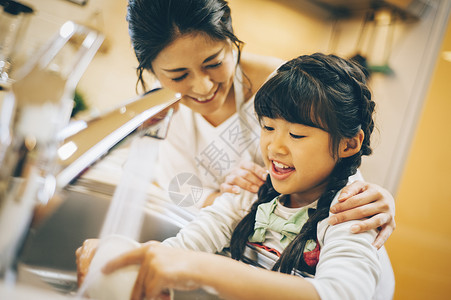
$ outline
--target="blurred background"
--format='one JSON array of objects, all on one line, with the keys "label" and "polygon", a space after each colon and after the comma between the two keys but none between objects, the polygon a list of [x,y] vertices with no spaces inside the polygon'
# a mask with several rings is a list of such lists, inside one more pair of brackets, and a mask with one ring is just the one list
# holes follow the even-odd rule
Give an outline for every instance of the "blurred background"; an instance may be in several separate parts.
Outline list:
[{"label": "blurred background", "polygon": [[[451,293],[451,219],[448,214],[451,209],[451,157],[451,126],[448,121],[451,110],[451,24],[449,20],[451,0],[389,0],[383,1],[359,0],[229,0],[236,34],[245,44],[244,51],[288,59],[304,54],[316,52],[334,53],[347,57],[359,56],[365,59],[371,74],[371,86],[377,106],[377,129],[373,141],[374,155],[364,160],[361,170],[365,178],[386,188],[395,196],[397,229],[386,244],[395,271],[396,283],[395,299],[447,299]],[[27,61],[45,43],[54,35],[65,21],[71,20],[102,32],[107,37],[77,86],[77,91],[86,107],[73,118],[78,119],[89,119],[117,108],[137,95],[135,70],[137,63],[130,45],[125,18],[127,0],[22,0],[34,10],[23,38],[23,44],[16,56],[16,68]]]}]

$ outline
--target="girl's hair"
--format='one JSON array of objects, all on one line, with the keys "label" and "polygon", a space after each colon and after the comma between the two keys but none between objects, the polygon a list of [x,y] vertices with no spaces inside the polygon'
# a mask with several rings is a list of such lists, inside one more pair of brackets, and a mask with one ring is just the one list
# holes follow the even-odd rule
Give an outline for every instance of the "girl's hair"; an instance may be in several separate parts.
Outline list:
[{"label": "girl's hair", "polygon": [[226,1],[222,0],[129,0],[127,11],[127,20],[129,24],[129,33],[135,54],[139,63],[137,70],[138,80],[137,85],[140,83],[145,91],[146,86],[143,76],[144,69],[152,71],[152,63],[159,53],[172,42],[184,34],[205,34],[214,40],[223,41],[230,40],[237,48],[239,61],[243,42],[238,39],[233,32],[230,9]]},{"label": "girl's hair", "polygon": [[[290,273],[295,269],[315,275],[316,267],[311,267],[305,263],[303,256],[305,245],[310,240],[317,241],[317,226],[318,222],[328,217],[330,205],[336,193],[347,184],[348,177],[355,174],[361,162],[361,156],[371,154],[370,141],[370,136],[374,128],[373,115],[375,104],[371,99],[371,93],[366,84],[365,75],[359,67],[351,62],[333,55],[326,55],[319,53],[311,55],[300,56],[282,65],[274,76],[265,83],[255,96],[255,110],[260,121],[264,117],[273,118],[280,118],[292,123],[297,123],[322,129],[328,132],[331,138],[331,152],[337,158],[339,144],[341,139],[354,137],[362,129],[364,133],[364,138],[361,149],[358,153],[350,157],[339,159],[331,174],[327,188],[318,201],[317,209],[309,212],[309,218],[297,236],[285,249],[273,269],[285,273]],[[251,210],[237,226],[233,233],[231,241],[231,251],[232,257],[238,260],[242,258],[245,246],[249,237],[254,231],[255,218],[258,205],[271,201],[280,194],[273,188],[269,175],[267,180],[258,192],[258,199],[253,205]]]}]

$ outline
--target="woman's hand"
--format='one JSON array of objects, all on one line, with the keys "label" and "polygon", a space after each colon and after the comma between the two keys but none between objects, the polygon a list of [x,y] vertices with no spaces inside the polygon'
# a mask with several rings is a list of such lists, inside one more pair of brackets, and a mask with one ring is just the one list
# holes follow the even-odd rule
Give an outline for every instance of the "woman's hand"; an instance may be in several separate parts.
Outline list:
[{"label": "woman's hand", "polygon": [[378,185],[360,181],[356,181],[342,189],[338,201],[340,202],[331,207],[331,212],[336,214],[330,218],[329,223],[333,225],[347,221],[365,218],[369,218],[352,226],[350,230],[354,233],[364,232],[373,229],[381,229],[373,244],[378,249],[381,247],[392,233],[396,227],[395,220],[395,201],[391,194],[386,190]]},{"label": "woman's hand", "polygon": [[99,241],[98,239],[89,239],[85,240],[82,246],[76,250],[76,257],[77,273],[78,285],[81,286],[89,270],[89,267],[93,258],[98,247]]},{"label": "woman's hand", "polygon": [[136,280],[131,299],[137,300],[144,299],[169,299],[169,294],[168,289],[193,290],[200,288],[195,279],[199,264],[202,263],[202,253],[172,248],[163,245],[158,242],[153,241],[143,244],[141,247],[128,252],[109,262],[102,270],[105,274],[109,274],[120,268],[130,265],[140,265],[140,270]]},{"label": "woman's hand", "polygon": [[249,191],[253,193],[257,193],[260,187],[266,180],[267,174],[267,170],[259,165],[249,161],[244,161],[246,162],[241,162],[239,166],[226,176],[225,182],[220,185],[220,192],[223,193],[227,192],[232,193],[238,194],[243,189]]}]

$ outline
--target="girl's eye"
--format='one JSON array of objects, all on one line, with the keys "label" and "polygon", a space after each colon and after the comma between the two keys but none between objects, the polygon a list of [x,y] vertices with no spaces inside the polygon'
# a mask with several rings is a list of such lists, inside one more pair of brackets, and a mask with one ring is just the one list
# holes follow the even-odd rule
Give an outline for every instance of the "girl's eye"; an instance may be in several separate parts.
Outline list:
[{"label": "girl's eye", "polygon": [[216,68],[222,65],[222,61],[220,62],[218,62],[218,63],[206,66],[206,68]]},{"label": "girl's eye", "polygon": [[302,135],[297,135],[290,133],[290,136],[295,139],[300,139],[306,137]]},{"label": "girl's eye", "polygon": [[275,129],[272,127],[263,125],[263,129],[267,131],[272,131]]},{"label": "girl's eye", "polygon": [[184,79],[188,76],[188,73],[183,74],[182,76],[170,79],[173,81],[178,82]]}]

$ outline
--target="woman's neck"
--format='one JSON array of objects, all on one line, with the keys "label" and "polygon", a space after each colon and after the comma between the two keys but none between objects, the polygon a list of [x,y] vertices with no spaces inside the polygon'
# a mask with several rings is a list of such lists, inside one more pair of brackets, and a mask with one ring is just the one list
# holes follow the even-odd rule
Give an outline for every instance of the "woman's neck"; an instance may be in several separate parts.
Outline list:
[{"label": "woman's neck", "polygon": [[226,100],[219,110],[207,115],[202,115],[205,120],[209,122],[212,126],[216,127],[220,125],[233,115],[236,111],[235,96],[233,90],[233,85],[228,95]]}]

